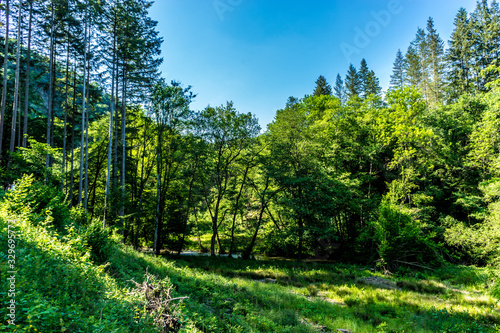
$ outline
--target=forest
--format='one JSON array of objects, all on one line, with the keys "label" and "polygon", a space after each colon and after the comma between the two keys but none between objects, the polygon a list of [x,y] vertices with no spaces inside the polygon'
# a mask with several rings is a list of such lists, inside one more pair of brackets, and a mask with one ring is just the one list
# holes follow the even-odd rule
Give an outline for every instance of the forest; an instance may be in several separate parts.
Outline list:
[{"label": "forest", "polygon": [[[402,45],[393,62],[390,89],[382,91],[379,80],[365,59],[342,70],[332,86],[323,75],[311,84],[311,93],[301,97],[289,97],[267,128],[261,128],[255,114],[240,112],[231,100],[196,111],[189,106],[198,93],[189,86],[160,76],[162,38],[148,12],[151,0],[4,0],[0,5],[1,64],[0,155],[2,254],[7,254],[7,220],[13,216],[24,224],[26,244],[51,244],[50,236],[74,249],[60,248],[71,259],[82,251],[90,256],[73,274],[99,275],[110,265],[108,274],[132,278],[121,261],[138,260],[156,274],[179,274],[185,264],[208,270],[211,264],[227,276],[244,276],[244,267],[235,274],[228,267],[248,264],[207,257],[181,260],[179,272],[157,260],[186,251],[247,259],[258,257],[292,259],[300,266],[309,261],[336,263],[331,270],[320,268],[324,274],[349,275],[355,267],[369,267],[378,274],[425,274],[459,266],[466,273],[471,266],[481,272],[500,268],[500,5],[495,1],[479,0],[473,13],[461,8],[455,16],[452,36],[440,36],[431,17],[421,25],[410,45]],[[190,314],[191,331],[215,332],[244,331],[282,331],[277,328],[257,328],[220,319],[209,324],[207,310],[180,307],[174,311]],[[480,331],[467,326],[467,332],[488,332],[500,322],[500,314],[493,312]],[[480,283],[500,299],[500,282],[491,276]],[[270,276],[293,285],[292,266],[283,266],[286,273],[275,271]],[[191,293],[180,278],[170,277],[181,296]],[[296,279],[311,297],[318,293],[303,276]],[[94,331],[99,314],[87,326],[68,328],[71,332]],[[63,331],[57,319],[47,319],[44,325],[40,328]],[[459,324],[427,331],[466,332]],[[246,273],[259,277],[260,265],[251,260]],[[302,332],[298,326],[313,327],[292,316],[293,332]],[[382,317],[369,325],[381,328],[388,321]],[[136,321],[136,325],[116,332],[136,331],[143,321]],[[119,258],[112,248],[128,249]],[[398,287],[405,288],[419,288],[398,281]],[[117,301],[110,313],[124,305]],[[341,329],[331,322],[324,327]],[[23,300],[33,307],[34,298]],[[87,282],[89,288],[100,284]]]}]

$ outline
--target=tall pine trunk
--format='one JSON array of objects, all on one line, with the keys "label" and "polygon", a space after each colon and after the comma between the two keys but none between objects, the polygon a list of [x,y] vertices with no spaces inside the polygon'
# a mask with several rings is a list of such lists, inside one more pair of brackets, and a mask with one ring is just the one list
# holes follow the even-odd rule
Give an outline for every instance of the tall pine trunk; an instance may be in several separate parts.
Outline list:
[{"label": "tall pine trunk", "polygon": [[67,126],[68,104],[68,90],[69,82],[68,84],[69,76],[69,66],[70,46],[69,35],[68,33],[67,52],[66,64],[65,83],[65,108],[63,128],[63,144],[62,161],[61,172],[62,170],[61,183],[61,190],[63,193],[65,188],[66,172],[66,166],[67,144]]},{"label": "tall pine trunk", "polygon": [[[47,130],[46,141],[47,145],[51,146],[51,126],[53,102],[53,85],[54,77],[53,79],[54,74],[53,70],[54,66],[53,67],[54,61],[54,47],[55,43],[54,41],[55,19],[54,1],[52,1],[51,7],[51,23],[50,46],[49,74],[49,94],[48,99],[47,122]],[[50,157],[48,154],[46,157],[46,168],[48,169],[50,165]],[[45,180],[48,181],[48,173]]]},{"label": "tall pine trunk", "polygon": [[127,76],[127,71],[126,73],[127,64],[125,60],[123,71],[122,96],[122,117],[121,132],[122,154],[121,181],[121,203],[120,216],[123,220],[125,213],[125,192],[126,170],[126,115],[127,111],[126,104],[126,98]]},{"label": "tall pine trunk", "polygon": [[111,172],[112,150],[113,144],[113,129],[114,105],[115,99],[114,101],[115,79],[115,73],[116,51],[116,16],[115,16],[113,36],[112,65],[111,89],[110,106],[110,113],[109,134],[108,153],[106,182],[104,208],[103,228],[107,227],[106,226],[106,216],[108,207],[109,195],[110,182]]},{"label": "tall pine trunk", "polygon": [[[22,11],[22,1],[20,0],[19,3],[18,12],[17,33],[16,60],[15,83],[13,102],[12,124],[11,129],[11,135],[10,148],[9,150],[11,154],[14,152],[16,136],[17,119],[18,109],[19,82],[21,65],[20,62],[20,51],[21,43],[20,45],[21,37],[20,39],[21,33]],[[11,155],[9,155],[9,163],[10,165]]]},{"label": "tall pine trunk", "polygon": [[23,130],[22,147],[27,148],[28,119],[29,109],[29,102],[30,80],[31,44],[32,23],[33,9],[33,1],[29,1],[29,18],[28,35],[27,58],[27,64],[25,86],[25,94],[24,115]]},{"label": "tall pine trunk", "polygon": [[6,104],[7,88],[8,59],[9,39],[9,15],[10,13],[9,0],[6,0],[6,29],[5,38],[4,61],[4,67],[3,84],[2,99],[0,109],[0,160],[1,158],[3,143],[3,136],[4,120]]},{"label": "tall pine trunk", "polygon": [[[88,135],[89,125],[89,116],[90,108],[86,105],[89,110],[85,113],[87,113],[85,127],[85,169],[84,192],[84,207],[87,211],[88,205],[88,173],[89,175],[88,166],[88,151],[89,147],[88,143],[89,133]],[[88,62],[87,67],[87,86],[88,84],[87,90],[87,105],[89,102],[90,96],[90,65]],[[91,50],[91,32],[92,26],[90,22],[89,26],[88,37],[89,38],[88,45],[88,49],[87,54],[91,55],[90,54]]]},{"label": "tall pine trunk", "polygon": [[85,142],[86,108],[86,95],[87,63],[87,45],[88,41],[87,36],[88,22],[85,27],[84,34],[84,48],[83,71],[83,81],[82,104],[81,131],[81,139],[80,162],[80,176],[79,181],[78,202],[79,207],[82,203],[83,185],[84,160],[85,150]]},{"label": "tall pine trunk", "polygon": [[70,207],[73,206],[73,198],[74,192],[73,194],[74,180],[74,149],[75,145],[74,141],[75,133],[75,125],[76,95],[76,85],[77,83],[76,79],[77,77],[76,72],[77,68],[75,60],[75,64],[73,72],[73,87],[74,87],[73,91],[72,112],[71,123],[72,127],[71,134],[71,151],[70,174],[69,198]]}]

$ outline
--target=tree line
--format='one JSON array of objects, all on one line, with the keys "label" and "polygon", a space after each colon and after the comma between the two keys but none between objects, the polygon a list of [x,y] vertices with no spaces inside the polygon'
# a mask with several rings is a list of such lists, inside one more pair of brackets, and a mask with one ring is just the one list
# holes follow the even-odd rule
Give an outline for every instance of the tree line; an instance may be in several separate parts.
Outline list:
[{"label": "tree line", "polygon": [[247,258],[256,253],[302,258],[311,256],[377,263],[384,266],[438,265],[446,260],[484,264],[497,258],[499,240],[499,97],[497,56],[500,38],[498,3],[479,0],[475,11],[470,14],[460,8],[447,50],[430,17],[425,30],[419,28],[405,55],[398,51],[391,78],[391,88],[382,96],[379,80],[363,58],[358,68],[351,64],[344,78],[338,73],[333,90],[324,76],[320,76],[312,93],[301,98],[291,97],[263,133],[254,114],[239,112],[231,101],[194,112],[189,105],[196,96],[189,86],[159,78],[160,40],[155,23],[146,12],[153,2],[144,0],[122,1],[64,0],[6,1],[1,10],[4,36],[0,133],[1,180],[10,184],[25,174],[34,174],[40,185],[56,187],[64,194],[68,205],[79,209],[105,229],[116,229],[126,243],[139,247],[152,247],[158,255],[164,248],[178,253],[187,247],[215,253],[238,253]]}]

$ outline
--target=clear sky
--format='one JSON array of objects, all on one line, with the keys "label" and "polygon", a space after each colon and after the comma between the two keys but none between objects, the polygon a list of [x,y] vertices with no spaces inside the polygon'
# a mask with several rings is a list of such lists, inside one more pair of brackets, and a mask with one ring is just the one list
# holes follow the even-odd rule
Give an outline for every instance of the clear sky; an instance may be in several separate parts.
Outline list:
[{"label": "clear sky", "polygon": [[151,17],[158,21],[158,29],[164,40],[162,51],[164,62],[160,70],[168,81],[175,80],[191,86],[197,97],[190,107],[195,110],[201,110],[208,105],[215,106],[223,104],[229,100],[234,101],[236,109],[241,112],[251,112],[257,116],[263,128],[274,119],[276,110],[283,108],[289,96],[302,97],[313,92],[317,77],[322,74],[333,87],[338,72],[344,78],[351,61],[357,68],[363,57],[379,78],[384,91],[388,88],[394,60],[399,47],[404,53],[415,35],[417,27],[425,28],[428,17],[433,17],[438,32],[443,40],[447,42],[453,30],[454,17],[461,6],[472,12],[477,0],[304,0],[300,1],[286,0],[156,0],[150,11]]}]

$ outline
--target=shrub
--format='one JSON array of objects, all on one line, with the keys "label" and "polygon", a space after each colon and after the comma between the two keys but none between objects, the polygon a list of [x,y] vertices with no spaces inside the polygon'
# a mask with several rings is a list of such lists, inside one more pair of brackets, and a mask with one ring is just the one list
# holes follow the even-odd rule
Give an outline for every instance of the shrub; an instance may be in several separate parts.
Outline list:
[{"label": "shrub", "polygon": [[109,229],[103,229],[101,223],[94,220],[92,223],[85,227],[83,234],[85,239],[85,244],[90,248],[91,258],[93,261],[100,264],[108,260],[112,246],[111,248],[111,244],[110,233]]},{"label": "shrub", "polygon": [[500,300],[500,281],[497,281],[495,285],[493,287],[491,293],[491,295],[499,300]]},{"label": "shrub", "polygon": [[57,188],[48,186],[41,182],[36,180],[33,175],[25,175],[15,183],[14,189],[6,193],[4,203],[8,212],[27,218],[32,224],[37,225],[41,224],[54,227],[59,230],[68,222],[70,215],[69,210],[62,195]]},{"label": "shrub", "polygon": [[405,263],[427,263],[436,264],[441,263],[443,259],[440,255],[438,246],[431,238],[432,235],[425,232],[422,224],[413,218],[404,206],[402,207],[397,206],[386,198],[382,200],[379,209],[379,217],[376,223],[376,240],[378,243],[378,251],[382,265],[387,265],[391,267],[395,267]]}]

